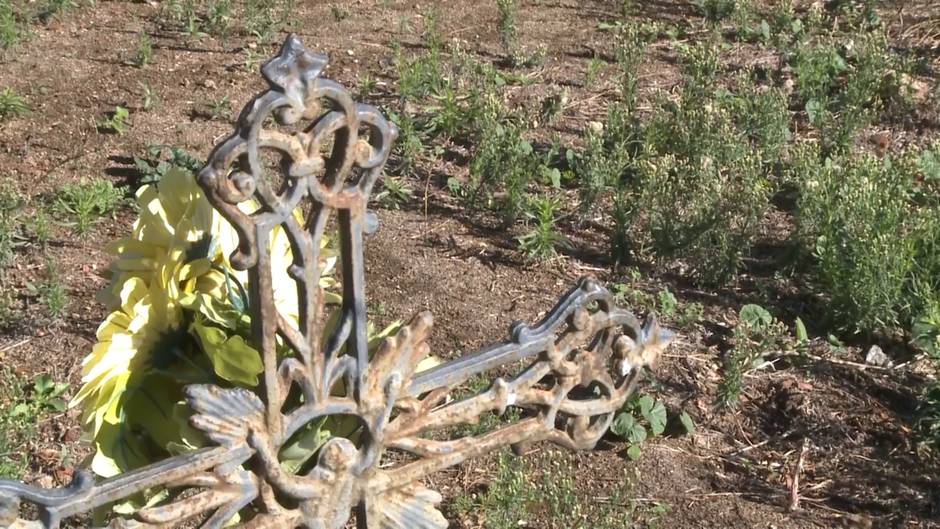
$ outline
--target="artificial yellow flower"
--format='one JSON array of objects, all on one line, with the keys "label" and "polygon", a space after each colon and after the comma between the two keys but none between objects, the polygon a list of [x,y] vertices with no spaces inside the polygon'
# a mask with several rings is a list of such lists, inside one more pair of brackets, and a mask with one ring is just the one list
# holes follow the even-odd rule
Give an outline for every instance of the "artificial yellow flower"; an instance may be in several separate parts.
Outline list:
[{"label": "artificial yellow flower", "polygon": [[[233,383],[255,386],[260,369],[257,354],[231,327],[232,336],[225,336],[223,329],[206,327],[199,306],[209,309],[224,307],[234,310],[234,300],[242,300],[242,289],[247,286],[248,274],[231,268],[229,257],[238,245],[238,233],[211,205],[189,172],[175,169],[168,172],[158,184],[142,187],[136,194],[140,215],[131,234],[108,247],[117,256],[111,268],[111,285],[102,292],[103,301],[111,312],[97,330],[97,343],[83,362],[82,388],[73,400],[72,405],[82,404],[84,429],[96,440],[98,468],[108,468],[107,475],[128,464],[110,458],[110,445],[124,443],[123,435],[114,436],[126,419],[124,412],[139,388],[150,384],[149,372],[157,372],[183,356],[189,344],[197,343],[210,362],[208,370]],[[295,323],[299,317],[297,284],[287,273],[293,261],[290,242],[284,229],[277,227],[271,234],[270,253],[275,304],[288,321]],[[326,258],[321,261],[322,287],[332,286],[334,280],[328,276],[335,265],[335,258],[325,251]],[[242,206],[246,214],[258,208],[257,204],[247,203]],[[151,434],[166,440],[166,431]],[[336,294],[330,294],[327,301],[335,302]],[[212,375],[205,373],[206,382],[212,381]],[[185,310],[196,312],[188,317]],[[296,219],[303,221],[298,210]]]}]

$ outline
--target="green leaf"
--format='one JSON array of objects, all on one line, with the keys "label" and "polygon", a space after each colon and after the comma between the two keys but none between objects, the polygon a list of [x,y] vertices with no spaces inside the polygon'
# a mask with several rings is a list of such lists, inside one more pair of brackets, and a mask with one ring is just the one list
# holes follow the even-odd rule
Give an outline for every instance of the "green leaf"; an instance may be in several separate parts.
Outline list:
[{"label": "green leaf", "polygon": [[739,312],[740,322],[754,329],[760,329],[765,328],[771,325],[773,321],[773,316],[765,309],[759,305],[751,304],[747,304],[742,307]]},{"label": "green leaf", "polygon": [[610,430],[619,437],[626,439],[633,428],[635,424],[635,419],[630,412],[621,412],[615,416],[615,417],[611,424]]},{"label": "green leaf", "polygon": [[57,398],[53,398],[46,402],[46,406],[57,412],[64,412],[67,406],[66,403],[63,399]]},{"label": "green leaf", "polygon": [[630,460],[635,461],[639,459],[641,455],[641,448],[637,445],[630,445],[627,449],[626,454]]},{"label": "green leaf", "polygon": [[652,436],[659,436],[664,432],[668,420],[667,411],[664,405],[661,401],[656,400],[649,410],[645,413],[642,414],[649,424]]},{"label": "green leaf", "polygon": [[825,111],[825,107],[822,103],[815,99],[812,99],[806,102],[805,109],[807,113],[808,121],[812,124],[816,124],[822,116]]},{"label": "green leaf", "polygon": [[30,414],[30,408],[28,404],[24,403],[20,403],[14,406],[10,414],[13,417],[20,417],[25,416]]},{"label": "green leaf", "polygon": [[638,403],[640,410],[642,416],[648,420],[648,417],[654,405],[655,401],[650,395],[644,394],[638,399]]},{"label": "green leaf", "polygon": [[769,41],[771,37],[771,29],[769,24],[766,20],[762,20],[760,26],[761,30],[761,34],[764,39],[765,40]]},{"label": "green leaf", "polygon": [[682,411],[679,416],[679,420],[683,427],[686,434],[689,435],[693,435],[695,432],[695,425],[693,420],[686,411]]},{"label": "green leaf", "polygon": [[199,322],[194,322],[191,328],[197,335],[203,350],[210,359],[217,375],[228,381],[249,386],[258,386],[258,376],[263,370],[263,364],[259,352],[248,345],[242,337],[237,335],[229,337],[224,330],[206,325]]},{"label": "green leaf", "polygon": [[640,444],[644,442],[647,438],[647,431],[645,427],[638,422],[634,421],[633,427],[631,429],[628,433],[627,440],[631,443],[636,444]]},{"label": "green leaf", "polygon": [[805,326],[802,320],[798,316],[795,321],[796,339],[799,344],[804,344],[809,341],[808,334]]}]

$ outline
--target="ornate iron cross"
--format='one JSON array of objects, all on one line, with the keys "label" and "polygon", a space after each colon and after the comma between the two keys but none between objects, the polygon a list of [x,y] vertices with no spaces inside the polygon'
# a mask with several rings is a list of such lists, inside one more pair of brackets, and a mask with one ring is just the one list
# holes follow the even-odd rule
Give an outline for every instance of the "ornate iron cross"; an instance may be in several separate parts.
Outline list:
[{"label": "ornate iron cross", "polygon": [[[642,324],[632,313],[616,307],[610,294],[594,280],[582,279],[537,325],[514,324],[508,341],[416,373],[416,365],[428,355],[432,317],[427,311],[416,316],[369,356],[362,237],[376,228],[375,216],[366,209],[370,193],[389,155],[397,130],[373,107],[355,103],[339,84],[319,77],[328,59],[309,52],[293,34],[261,71],[269,87],[243,109],[235,132],[215,148],[197,180],[213,205],[237,230],[241,242],[230,260],[235,268],[248,271],[252,334],[264,364],[262,398],[245,389],[205,385],[187,386],[186,399],[194,413],[190,422],[216,444],[96,483],[87,471],[78,471],[69,487],[49,491],[13,482],[0,482],[0,526],[56,528],[63,519],[159,486],[173,492],[165,502],[139,510],[133,518],[112,521],[114,527],[151,528],[179,525],[219,528],[238,514],[241,527],[342,529],[354,515],[359,529],[446,529],[448,523],[436,507],[442,496],[421,484],[427,475],[506,445],[517,448],[545,440],[573,449],[591,449],[606,432],[615,413],[630,396],[644,366],[650,364],[673,337],[650,317]],[[286,441],[311,422],[336,414],[359,419],[357,441],[335,436],[322,445],[314,468],[296,475],[283,470],[277,455]],[[275,226],[282,226],[291,241],[293,262],[288,271],[296,283],[300,308],[298,322],[282,314],[274,300],[269,239]],[[321,239],[327,229],[338,231],[342,295],[336,328],[326,339],[321,336],[327,308],[319,280]],[[450,390],[474,376],[523,361],[528,365],[515,378],[497,378],[479,394],[454,400]],[[500,414],[510,407],[522,408],[522,419],[477,436],[456,437],[454,426],[477,422],[483,414]],[[38,507],[39,521],[19,519],[21,501]],[[261,206],[251,215],[237,206],[248,200]],[[285,343],[293,354],[282,354]]]}]

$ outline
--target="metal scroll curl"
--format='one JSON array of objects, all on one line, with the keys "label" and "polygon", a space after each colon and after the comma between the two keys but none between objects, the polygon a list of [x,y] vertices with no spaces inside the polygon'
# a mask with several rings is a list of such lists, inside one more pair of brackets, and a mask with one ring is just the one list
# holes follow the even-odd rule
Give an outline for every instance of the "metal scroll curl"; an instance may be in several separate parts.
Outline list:
[{"label": "metal scroll curl", "polygon": [[[115,527],[152,528],[180,525],[218,528],[237,520],[242,527],[342,529],[354,515],[359,529],[446,529],[447,522],[436,506],[442,497],[422,484],[425,476],[508,444],[520,451],[531,442],[547,441],[573,449],[591,449],[606,432],[614,415],[632,393],[644,366],[652,364],[673,337],[651,317],[642,323],[632,313],[616,307],[610,294],[594,280],[582,279],[538,324],[513,326],[507,341],[417,373],[417,367],[429,354],[428,338],[433,324],[430,313],[420,313],[369,355],[362,237],[376,225],[366,205],[389,154],[397,132],[375,108],[355,103],[342,86],[320,77],[328,59],[308,52],[293,34],[261,71],[270,87],[244,108],[234,133],[216,147],[197,179],[212,204],[238,230],[239,247],[231,257],[232,266],[248,271],[252,336],[265,364],[262,396],[243,389],[201,385],[186,387],[186,399],[194,414],[190,422],[217,445],[185,454],[97,483],[83,471],[68,488],[46,491],[14,482],[0,481],[0,526],[55,528],[63,519],[154,487],[165,487],[180,491],[165,502],[142,509],[133,518],[112,521]],[[354,417],[360,425],[355,440],[335,436],[321,445],[315,464],[294,474],[281,467],[278,454],[287,441],[312,422],[336,415]],[[269,243],[274,227],[282,227],[290,240],[293,260],[287,271],[297,288],[298,316],[289,318],[275,302],[271,254]],[[330,315],[320,283],[321,242],[327,230],[338,233],[343,302]],[[487,389],[461,399],[452,398],[452,389],[478,375],[521,365],[521,371],[511,378],[496,378]],[[455,426],[477,422],[485,414],[500,414],[517,407],[522,418],[479,435],[460,436]],[[38,506],[39,520],[27,521],[18,517],[21,501]],[[328,316],[336,322],[328,336],[322,334]]]}]

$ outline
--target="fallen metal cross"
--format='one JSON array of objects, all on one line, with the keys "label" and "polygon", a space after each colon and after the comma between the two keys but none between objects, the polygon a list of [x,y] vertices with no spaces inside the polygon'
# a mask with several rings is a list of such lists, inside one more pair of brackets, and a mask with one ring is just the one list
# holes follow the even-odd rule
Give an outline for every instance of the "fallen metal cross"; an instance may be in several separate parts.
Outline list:
[{"label": "fallen metal cross", "polygon": [[[354,515],[359,529],[446,529],[448,523],[436,507],[442,496],[421,484],[425,476],[508,444],[517,449],[544,440],[573,449],[592,449],[607,430],[615,413],[631,395],[644,366],[650,364],[673,337],[650,316],[642,324],[632,313],[616,307],[609,292],[592,279],[580,280],[537,325],[514,324],[508,341],[416,373],[416,365],[429,354],[430,313],[417,315],[369,356],[362,238],[376,228],[375,216],[366,209],[370,193],[388,158],[397,130],[373,107],[355,103],[339,84],[319,77],[328,59],[309,52],[293,34],[261,71],[270,87],[244,108],[235,132],[216,147],[197,179],[212,204],[238,230],[239,248],[230,258],[234,268],[248,271],[252,334],[264,364],[262,398],[249,390],[204,384],[186,387],[186,399],[194,413],[190,422],[217,445],[184,454],[96,483],[87,471],[78,471],[68,488],[48,490],[0,480],[0,527],[56,527],[66,518],[156,487],[174,491],[165,502],[138,510],[133,519],[114,519],[112,527],[150,528],[180,525],[220,528],[238,514],[240,527],[342,529]],[[333,437],[320,448],[316,465],[304,474],[287,473],[278,462],[279,450],[292,436],[313,421],[338,415],[358,418],[357,440]],[[282,314],[274,299],[269,239],[275,226],[283,227],[290,240],[294,258],[289,273],[296,283],[300,308],[298,322]],[[326,340],[321,339],[326,307],[320,281],[321,239],[332,224],[338,230],[342,292],[338,326]],[[452,390],[472,377],[522,361],[528,364],[515,378],[498,378],[476,395],[454,400]],[[483,434],[456,438],[454,426],[476,422],[485,414],[503,414],[509,406],[523,409],[522,418]],[[37,506],[39,520],[20,519],[21,501]],[[280,157],[280,175],[269,175],[270,155]],[[249,215],[238,205],[249,200],[262,206]],[[278,354],[278,342],[287,343],[293,355]]]}]

